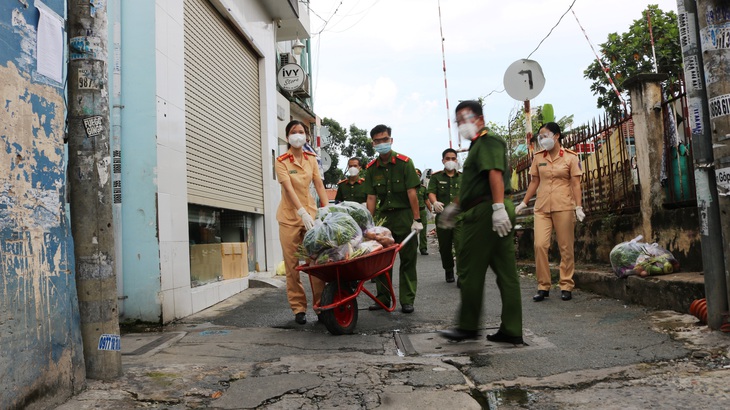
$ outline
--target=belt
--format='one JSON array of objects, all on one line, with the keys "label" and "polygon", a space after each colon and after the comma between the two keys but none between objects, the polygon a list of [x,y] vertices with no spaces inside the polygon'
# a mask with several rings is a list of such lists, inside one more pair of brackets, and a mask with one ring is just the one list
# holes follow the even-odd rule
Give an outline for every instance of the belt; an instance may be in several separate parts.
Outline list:
[{"label": "belt", "polygon": [[461,211],[463,212],[467,211],[470,209],[483,202],[491,201],[493,196],[489,195],[485,195],[470,200],[465,202],[460,203]]}]

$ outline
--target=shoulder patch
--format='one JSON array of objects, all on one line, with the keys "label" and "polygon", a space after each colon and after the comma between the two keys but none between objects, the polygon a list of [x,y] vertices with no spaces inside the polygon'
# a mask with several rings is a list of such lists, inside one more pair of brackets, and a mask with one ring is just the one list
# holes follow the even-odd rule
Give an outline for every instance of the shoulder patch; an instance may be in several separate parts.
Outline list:
[{"label": "shoulder patch", "polygon": [[578,154],[578,153],[572,150],[565,148],[564,151],[572,154],[577,156]]},{"label": "shoulder patch", "polygon": [[408,162],[410,158],[402,154],[397,154],[396,157],[401,160],[405,162]]},{"label": "shoulder patch", "polygon": [[283,154],[278,157],[277,158],[278,161],[282,162],[290,157],[291,154],[287,153],[286,153],[284,154]]},{"label": "shoulder patch", "polygon": [[312,152],[303,150],[303,154],[305,158],[308,156],[315,156],[316,158],[316,154]]},{"label": "shoulder patch", "polygon": [[377,159],[378,158],[374,159],[366,165],[366,169],[371,167],[372,165],[376,163]]},{"label": "shoulder patch", "polygon": [[364,182],[365,180],[364,178],[360,178],[357,182],[360,184]]}]

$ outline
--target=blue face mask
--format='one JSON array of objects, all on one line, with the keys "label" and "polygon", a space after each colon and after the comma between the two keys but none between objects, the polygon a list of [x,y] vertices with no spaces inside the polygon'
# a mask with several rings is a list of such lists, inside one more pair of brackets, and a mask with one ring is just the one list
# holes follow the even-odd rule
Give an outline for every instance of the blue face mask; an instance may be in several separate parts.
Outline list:
[{"label": "blue face mask", "polygon": [[379,153],[380,154],[386,154],[390,152],[391,150],[391,143],[382,143],[374,146],[375,151]]}]

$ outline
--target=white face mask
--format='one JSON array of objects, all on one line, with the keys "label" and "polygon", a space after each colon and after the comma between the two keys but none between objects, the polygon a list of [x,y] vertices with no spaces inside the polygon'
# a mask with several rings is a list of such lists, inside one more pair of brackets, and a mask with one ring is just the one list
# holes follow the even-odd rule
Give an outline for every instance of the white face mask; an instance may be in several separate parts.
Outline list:
[{"label": "white face mask", "polygon": [[554,140],[551,135],[550,137],[541,138],[539,141],[540,146],[544,149],[544,150],[549,151],[555,146],[555,140]]},{"label": "white face mask", "polygon": [[353,177],[359,175],[359,169],[355,167],[350,167],[348,170],[348,174]]},{"label": "white face mask", "polygon": [[472,123],[465,123],[458,126],[458,131],[461,138],[467,140],[472,140],[475,136],[478,130],[476,124]]},{"label": "white face mask", "polygon": [[456,169],[457,169],[458,165],[457,161],[452,161],[450,160],[445,162],[444,167],[447,171],[452,171]]},{"label": "white face mask", "polygon": [[295,148],[300,148],[304,145],[306,141],[306,137],[305,134],[292,134],[288,136],[288,141],[291,146]]}]

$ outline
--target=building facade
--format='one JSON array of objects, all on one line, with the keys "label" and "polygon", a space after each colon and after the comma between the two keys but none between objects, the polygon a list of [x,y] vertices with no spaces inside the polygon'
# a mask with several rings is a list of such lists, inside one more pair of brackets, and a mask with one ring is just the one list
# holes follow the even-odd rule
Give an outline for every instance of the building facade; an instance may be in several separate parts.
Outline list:
[{"label": "building facade", "polygon": [[0,408],[48,408],[62,402],[83,387],[85,376],[70,224],[65,203],[67,154],[64,143],[66,110],[64,99],[65,70],[63,63],[66,50],[62,26],[66,14],[64,0],[26,1],[0,1],[0,94],[3,98],[0,113],[0,143],[3,158],[0,165]]},{"label": "building facade", "polygon": [[[286,149],[283,127],[291,119],[300,119],[316,130],[317,119],[311,109],[310,76],[295,90],[287,91],[277,84],[277,71],[283,63],[299,63],[306,72],[311,72],[308,56],[309,16],[306,5],[295,0],[155,0],[109,0],[110,95],[113,102],[112,117],[116,235],[118,246],[118,290],[121,321],[137,320],[163,323],[195,313],[248,288],[249,273],[273,270],[282,258],[275,215],[281,191],[274,173],[274,159]],[[305,41],[302,55],[296,57],[290,45]]]}]

